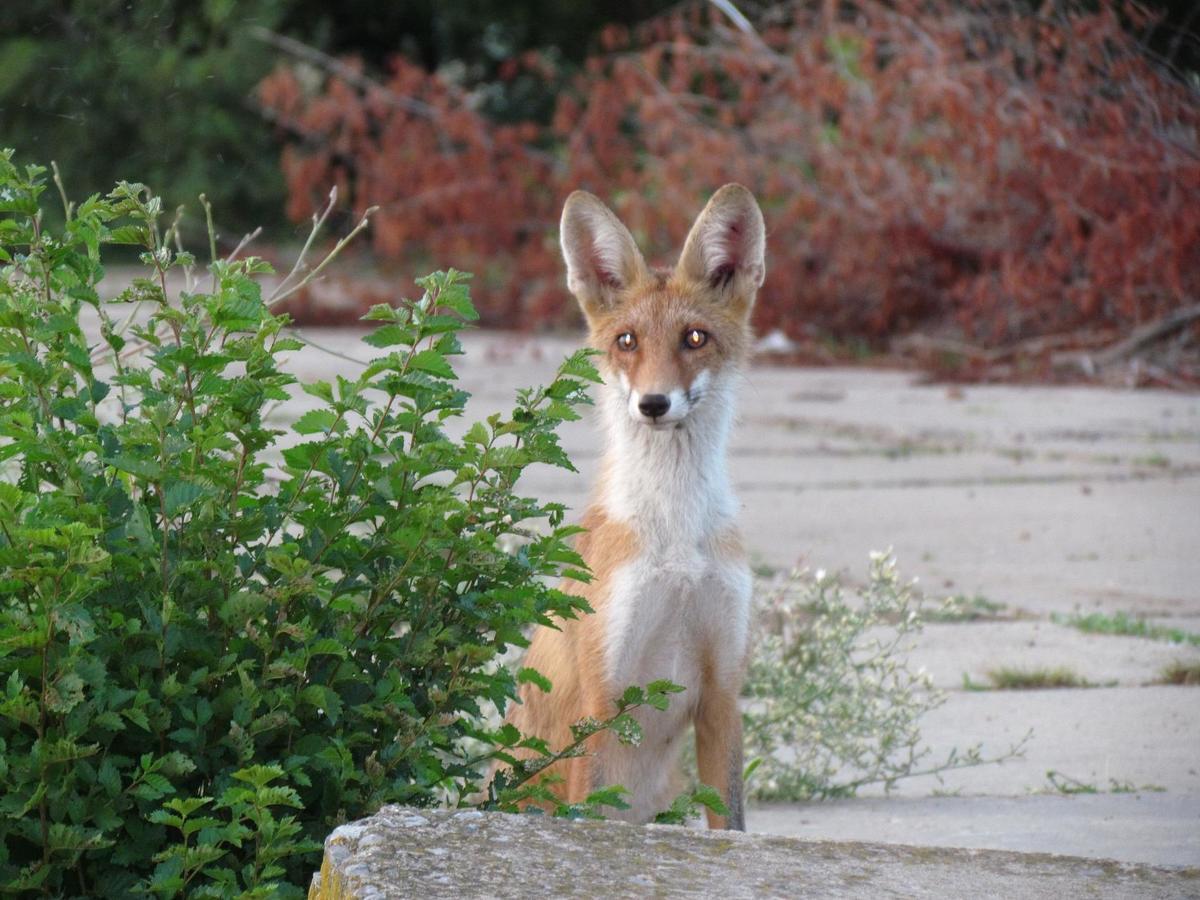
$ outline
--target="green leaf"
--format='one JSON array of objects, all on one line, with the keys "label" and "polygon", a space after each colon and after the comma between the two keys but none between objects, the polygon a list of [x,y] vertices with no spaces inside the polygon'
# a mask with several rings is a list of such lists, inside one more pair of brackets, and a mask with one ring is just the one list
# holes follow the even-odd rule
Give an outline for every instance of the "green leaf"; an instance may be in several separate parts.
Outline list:
[{"label": "green leaf", "polygon": [[463,437],[464,443],[482,446],[486,446],[489,440],[489,435],[486,426],[480,422],[474,422]]},{"label": "green leaf", "polygon": [[645,693],[641,687],[634,685],[626,688],[619,702],[620,707],[634,706],[643,703],[645,699]]},{"label": "green leaf", "polygon": [[337,414],[331,410],[325,409],[318,409],[305,412],[292,426],[293,430],[300,434],[311,434],[320,432],[327,433],[333,428],[338,419]]},{"label": "green leaf", "polygon": [[162,474],[162,469],[157,460],[147,457],[136,457],[122,452],[111,456],[104,457],[104,462],[112,467],[146,479],[152,482],[159,480]]},{"label": "green leaf", "polygon": [[324,441],[311,441],[293,446],[282,450],[282,455],[287,466],[299,470],[305,470],[314,464],[323,453],[328,449]]},{"label": "green leaf", "polygon": [[51,411],[54,416],[69,421],[80,421],[82,417],[89,413],[88,405],[78,397],[61,397],[51,402]]},{"label": "green leaf", "polygon": [[348,657],[348,652],[344,644],[332,638],[322,638],[312,642],[308,647],[309,656],[329,655],[338,657],[344,659]]},{"label": "green leaf", "polygon": [[361,338],[364,342],[374,347],[381,348],[398,345],[407,345],[412,343],[412,334],[409,328],[396,324],[389,324],[377,328]]},{"label": "green leaf", "polygon": [[411,369],[426,372],[440,378],[454,379],[454,371],[441,353],[434,350],[425,350],[414,354],[409,363]]},{"label": "green leaf", "polygon": [[320,714],[328,718],[331,724],[336,725],[342,711],[342,702],[337,692],[324,685],[310,685],[300,693],[301,699],[319,711]]},{"label": "green leaf", "polygon": [[167,517],[172,518],[209,493],[209,489],[202,485],[185,481],[174,481],[168,483],[164,496],[164,504]]},{"label": "green leaf", "polygon": [[383,321],[392,322],[406,318],[404,309],[391,306],[387,304],[376,304],[371,306],[367,313],[360,318],[365,321]]},{"label": "green leaf", "polygon": [[629,809],[630,805],[624,798],[630,793],[627,789],[619,785],[614,785],[602,788],[592,792],[586,798],[585,803],[590,806],[607,806],[620,810]]},{"label": "green leaf", "polygon": [[730,811],[715,788],[706,785],[701,785],[691,794],[691,799],[695,802],[722,816],[728,816]]},{"label": "green leaf", "polygon": [[643,732],[639,723],[629,713],[622,713],[614,718],[609,725],[610,729],[621,743],[634,746],[639,745],[643,737]]},{"label": "green leaf", "polygon": [[261,764],[242,768],[233,773],[233,778],[260,789],[264,788],[272,782],[284,777],[285,773],[281,767],[275,764]]},{"label": "green leaf", "polygon": [[139,245],[144,246],[150,244],[150,236],[148,230],[144,226],[130,225],[124,225],[111,229],[107,234],[107,243],[127,245]]},{"label": "green leaf", "polygon": [[97,781],[105,790],[109,798],[115,798],[120,792],[121,784],[118,770],[111,757],[106,757],[101,763],[97,776]]},{"label": "green leaf", "polygon": [[331,405],[335,402],[332,387],[327,381],[320,380],[310,383],[302,384],[301,388],[304,392],[320,399]]},{"label": "green leaf", "polygon": [[142,709],[133,706],[132,708],[122,709],[121,714],[135,724],[145,731],[150,731],[150,726],[149,721],[145,713]]},{"label": "green leaf", "polygon": [[646,691],[650,693],[665,693],[667,694],[685,692],[686,688],[667,679],[651,681],[646,687]]},{"label": "green leaf", "polygon": [[600,354],[592,348],[585,348],[574,353],[561,364],[558,371],[559,375],[580,378],[590,382],[597,383],[601,382],[601,376],[591,361],[592,357]]},{"label": "green leaf", "polygon": [[521,684],[530,683],[536,685],[542,692],[549,693],[552,691],[552,682],[536,670],[530,667],[521,667],[517,674],[517,682]]}]

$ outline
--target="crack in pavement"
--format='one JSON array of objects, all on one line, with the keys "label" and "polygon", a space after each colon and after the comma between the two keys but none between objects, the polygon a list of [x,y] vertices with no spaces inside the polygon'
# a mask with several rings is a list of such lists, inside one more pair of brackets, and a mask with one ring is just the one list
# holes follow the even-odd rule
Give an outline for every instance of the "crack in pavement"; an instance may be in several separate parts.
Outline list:
[{"label": "crack in pavement", "polygon": [[1200,465],[1176,466],[1161,472],[1146,471],[1136,472],[1075,474],[1071,473],[1035,475],[980,477],[873,479],[869,480],[854,479],[813,482],[737,482],[737,490],[746,492],[759,491],[800,493],[809,490],[913,489],[947,487],[985,487],[1079,483],[1084,484],[1092,482],[1115,483],[1174,480],[1200,476]]}]

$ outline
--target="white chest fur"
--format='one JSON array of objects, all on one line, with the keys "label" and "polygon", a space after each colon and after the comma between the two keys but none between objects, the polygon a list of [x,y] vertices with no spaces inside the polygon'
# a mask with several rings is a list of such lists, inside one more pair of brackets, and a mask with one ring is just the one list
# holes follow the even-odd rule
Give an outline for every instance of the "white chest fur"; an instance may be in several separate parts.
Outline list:
[{"label": "white chest fur", "polygon": [[731,555],[722,539],[732,532],[737,505],[725,470],[725,451],[732,414],[728,396],[710,395],[679,430],[655,431],[628,419],[619,396],[606,402],[611,447],[600,499],[608,516],[632,529],[638,538],[638,553],[610,574],[604,606],[604,658],[608,683],[618,694],[628,687],[666,678],[684,687],[665,712],[650,710],[636,716],[643,728],[643,743],[637,750],[615,750],[602,763],[600,776],[604,783],[622,783],[637,801],[622,817],[641,821],[671,801],[671,776],[683,737],[700,701],[705,672],[736,690],[746,649],[752,579],[745,560]]},{"label": "white chest fur", "polygon": [[744,562],[709,555],[699,547],[673,546],[665,553],[646,553],[614,572],[605,608],[605,661],[609,683],[618,693],[631,684],[642,685],[657,679],[668,679],[684,687],[685,692],[674,700],[666,716],[650,716],[651,724],[661,723],[669,730],[679,726],[679,719],[688,719],[699,701],[703,669],[710,666],[711,676],[726,682],[737,678],[745,654],[750,593],[750,574]]}]

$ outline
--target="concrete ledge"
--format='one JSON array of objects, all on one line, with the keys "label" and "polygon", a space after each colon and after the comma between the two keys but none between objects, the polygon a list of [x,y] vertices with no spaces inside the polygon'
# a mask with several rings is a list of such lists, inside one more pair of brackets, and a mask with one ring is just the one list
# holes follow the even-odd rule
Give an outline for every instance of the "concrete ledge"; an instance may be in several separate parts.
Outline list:
[{"label": "concrete ledge", "polygon": [[1167,869],[1051,855],[858,843],[816,842],[758,834],[717,833],[674,827],[638,827],[616,822],[581,822],[471,811],[429,811],[392,806],[371,817],[336,829],[326,841],[323,865],[310,890],[309,900],[386,900],[411,897],[713,897],[912,897],[1131,898],[1180,898],[1200,896],[1200,869]]}]

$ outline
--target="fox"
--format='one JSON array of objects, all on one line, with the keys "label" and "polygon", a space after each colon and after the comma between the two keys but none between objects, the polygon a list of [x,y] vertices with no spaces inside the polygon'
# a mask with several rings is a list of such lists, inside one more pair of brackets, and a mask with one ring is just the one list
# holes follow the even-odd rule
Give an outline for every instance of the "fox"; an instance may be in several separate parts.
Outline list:
[{"label": "fox", "polygon": [[577,190],[564,203],[559,233],[569,290],[581,306],[602,379],[597,403],[607,445],[592,501],[583,516],[576,548],[594,576],[589,583],[569,582],[563,588],[584,597],[594,612],[536,629],[523,662],[552,683],[548,693],[533,683],[523,684],[506,720],[558,750],[572,742],[571,725],[585,717],[608,718],[626,687],[666,678],[684,687],[665,710],[635,710],[644,737],[637,746],[623,744],[605,731],[591,737],[584,755],[558,761],[546,770],[562,776],[549,788],[564,802],[577,804],[602,785],[625,786],[629,806],[614,817],[641,824],[668,807],[680,788],[678,761],[689,725],[694,727],[699,779],[719,792],[729,815],[706,810],[708,828],[744,830],[742,727],[738,699],[747,658],[752,579],[748,559],[736,521],[738,507],[727,471],[727,448],[735,413],[735,394],[751,345],[750,313],[765,274],[765,225],[759,206],[748,188],[732,183],[717,190],[694,222],[674,269],[648,268],[629,230],[599,198]]}]

